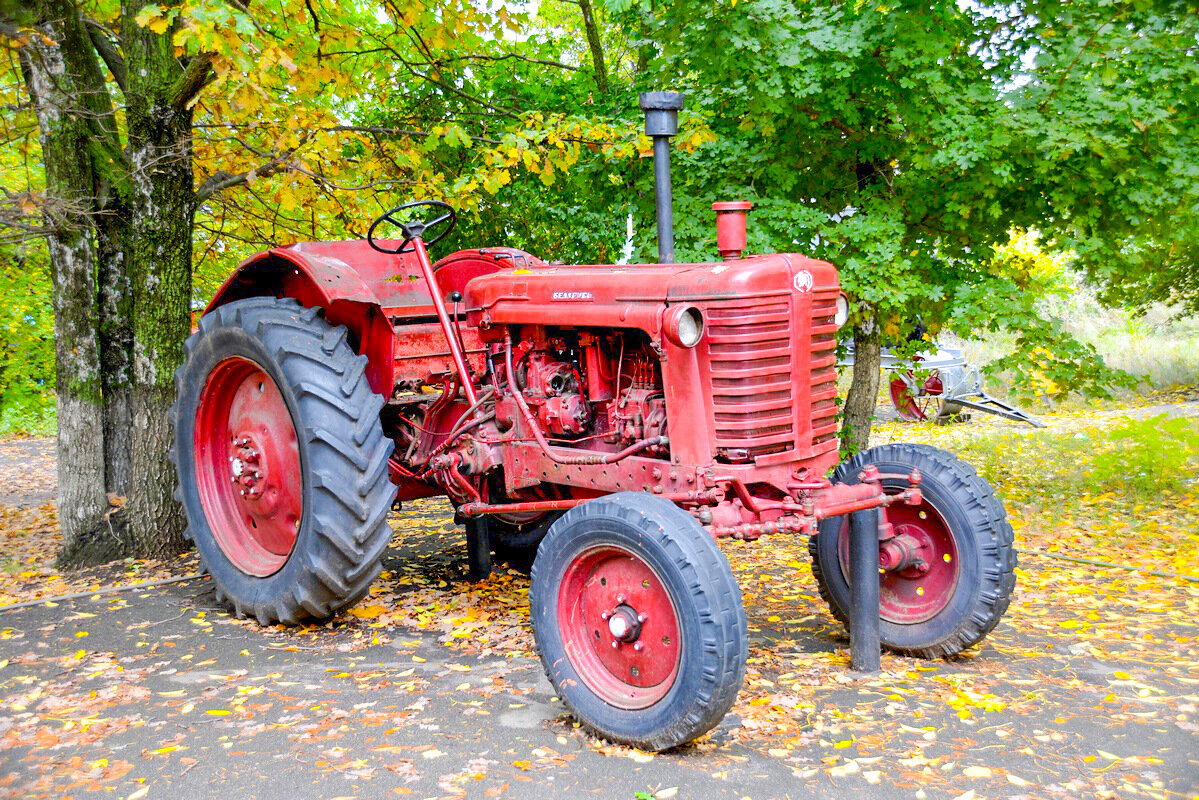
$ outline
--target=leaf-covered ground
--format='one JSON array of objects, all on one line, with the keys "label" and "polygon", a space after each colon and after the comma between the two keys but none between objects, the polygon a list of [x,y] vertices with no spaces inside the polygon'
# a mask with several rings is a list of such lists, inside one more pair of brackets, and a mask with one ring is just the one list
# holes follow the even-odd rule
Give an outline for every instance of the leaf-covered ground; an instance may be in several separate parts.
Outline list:
[{"label": "leaf-covered ground", "polygon": [[[1173,416],[1059,414],[1045,433],[986,419],[951,427],[883,425],[876,438],[926,441],[963,454],[1000,488],[1022,550],[1018,588],[1007,617],[981,647],[953,663],[884,656],[881,676],[856,683],[847,676],[846,636],[821,603],[808,568],[805,542],[788,538],[724,543],[749,609],[751,641],[747,682],[730,716],[708,737],[692,747],[656,756],[594,740],[565,716],[536,662],[527,611],[527,578],[506,570],[475,586],[463,580],[464,543],[443,502],[411,503],[391,520],[396,533],[383,578],[357,607],[328,626],[289,630],[233,619],[215,605],[206,580],[7,612],[0,616],[0,797],[355,797],[649,797],[1082,798],[1109,797],[1196,798],[1199,794],[1199,595],[1199,578],[1199,491],[1189,450],[1199,433],[1194,406],[1177,406]],[[191,557],[168,565],[132,563],[52,581],[53,522],[48,509],[5,510],[0,555],[17,565],[0,572],[2,602],[192,570]]]}]

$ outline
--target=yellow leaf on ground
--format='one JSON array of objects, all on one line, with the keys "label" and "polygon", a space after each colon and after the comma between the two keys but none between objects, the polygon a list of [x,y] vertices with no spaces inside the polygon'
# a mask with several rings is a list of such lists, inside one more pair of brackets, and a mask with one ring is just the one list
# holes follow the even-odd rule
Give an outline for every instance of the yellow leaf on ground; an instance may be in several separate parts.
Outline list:
[{"label": "yellow leaf on ground", "polygon": [[361,619],[375,619],[385,613],[387,609],[381,606],[375,605],[371,605],[364,608],[353,608],[346,612],[349,615]]}]

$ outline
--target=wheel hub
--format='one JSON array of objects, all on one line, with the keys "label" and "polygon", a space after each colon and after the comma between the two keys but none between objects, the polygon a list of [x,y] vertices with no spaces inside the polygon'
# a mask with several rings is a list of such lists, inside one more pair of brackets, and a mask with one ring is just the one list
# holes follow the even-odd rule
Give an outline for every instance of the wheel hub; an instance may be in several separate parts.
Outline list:
[{"label": "wheel hub", "polygon": [[622,604],[609,612],[605,612],[601,617],[606,615],[609,632],[613,638],[615,643],[631,643],[636,642],[640,635],[643,620],[632,607]]},{"label": "wheel hub", "polygon": [[681,654],[681,638],[678,620],[670,595],[652,568],[636,556],[621,548],[605,546],[583,552],[568,566],[559,590],[559,626],[571,661],[586,684],[612,706],[631,709],[648,707],[665,696],[673,685]]},{"label": "wheel hub", "polygon": [[244,434],[232,437],[230,449],[235,454],[229,456],[231,477],[234,484],[239,484],[240,493],[248,502],[257,504],[259,513],[268,513],[260,502],[264,496],[270,499],[278,498],[278,488],[269,481],[270,472],[267,459],[251,436]]},{"label": "wheel hub", "polygon": [[900,572],[913,568],[927,572],[928,568],[924,553],[928,546],[927,537],[920,536],[918,531],[915,536],[908,528],[880,544],[880,568],[886,571],[893,571]]},{"label": "wheel hub", "polygon": [[302,481],[298,442],[288,406],[272,378],[256,363],[242,358],[231,358],[218,364],[210,374],[202,391],[197,412],[195,457],[196,478],[207,520],[222,551],[240,571],[260,577],[275,573],[287,560],[298,536],[302,515]]},{"label": "wheel hub", "polygon": [[[880,579],[880,615],[883,620],[898,624],[917,624],[933,618],[948,605],[956,590],[959,571],[958,552],[953,533],[938,511],[927,500],[916,506],[897,503],[886,508],[887,519],[894,529],[896,535],[879,543]],[[849,575],[849,537],[847,521],[842,527],[838,543],[838,554],[843,575]]]}]

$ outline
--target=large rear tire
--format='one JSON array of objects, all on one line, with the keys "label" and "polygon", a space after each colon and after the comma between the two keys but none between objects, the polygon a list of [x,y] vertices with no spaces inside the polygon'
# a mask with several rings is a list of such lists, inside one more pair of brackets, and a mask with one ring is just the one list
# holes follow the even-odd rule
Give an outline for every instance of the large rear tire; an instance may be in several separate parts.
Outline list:
[{"label": "large rear tire", "polygon": [[739,589],[728,563],[710,535],[688,514],[665,499],[648,494],[627,492],[592,500],[567,512],[552,525],[534,560],[530,595],[534,633],[545,672],[565,704],[585,726],[610,740],[661,751],[688,742],[713,728],[731,707],[742,684],[747,650],[747,623]]},{"label": "large rear tire", "polygon": [[172,452],[179,480],[177,497],[186,510],[190,536],[215,583],[218,599],[231,605],[239,616],[254,616],[261,624],[302,622],[327,618],[363,597],[380,569],[380,559],[392,536],[386,520],[396,492],[386,468],[394,443],[383,435],[379,418],[384,398],[370,390],[365,374],[366,358],[353,353],[344,327],[327,324],[317,309],[307,309],[290,299],[252,298],[223,305],[200,320],[199,329],[187,342],[187,360],[176,374],[177,403],[173,411],[175,437]]},{"label": "large rear tire", "polygon": [[[880,630],[882,645],[901,654],[930,658],[951,657],[981,641],[996,625],[1006,610],[1015,585],[1016,558],[1012,530],[1003,508],[989,484],[968,465],[947,452],[923,445],[899,443],[884,445],[856,455],[840,465],[832,477],[834,483],[858,483],[857,474],[869,463],[884,474],[905,475],[918,468],[924,477],[920,487],[925,501],[917,506],[898,503],[886,509],[887,518],[910,551],[918,555],[918,564],[880,574]],[[848,517],[838,517],[821,521],[818,534],[809,542],[812,568],[821,594],[838,620],[849,627],[850,589],[848,581]],[[884,489],[893,493],[906,488],[906,480],[883,478]]]}]

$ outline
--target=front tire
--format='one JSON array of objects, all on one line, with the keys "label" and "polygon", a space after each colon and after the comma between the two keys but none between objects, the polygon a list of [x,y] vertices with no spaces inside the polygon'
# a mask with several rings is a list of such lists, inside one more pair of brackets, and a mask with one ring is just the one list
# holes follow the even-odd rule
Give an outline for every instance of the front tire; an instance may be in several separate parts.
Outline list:
[{"label": "front tire", "polygon": [[[884,572],[880,577],[880,630],[882,645],[897,653],[928,658],[951,657],[981,641],[993,629],[1006,611],[1015,585],[1016,557],[1011,526],[992,488],[971,467],[949,453],[924,445],[896,443],[873,448],[842,463],[831,478],[834,483],[857,483],[860,470],[870,463],[883,474],[905,475],[918,468],[924,477],[920,487],[925,501],[918,507],[897,503],[886,509],[887,519],[907,542],[915,546],[923,565]],[[848,627],[851,603],[848,579],[848,517],[837,517],[821,521],[818,534],[809,541],[812,568],[820,592],[836,618]],[[906,489],[906,480],[883,478],[883,489],[891,493]]]},{"label": "front tire", "polygon": [[732,705],[742,684],[747,651],[747,622],[738,585],[727,562],[714,541],[691,516],[666,500],[649,494],[624,492],[589,501],[567,512],[552,525],[534,560],[530,595],[534,633],[546,674],[569,710],[592,731],[611,740],[653,750],[664,750],[690,741],[715,727]]},{"label": "front tire", "polygon": [[200,319],[199,330],[187,342],[187,360],[176,374],[177,403],[173,411],[175,435],[172,452],[179,480],[178,494],[202,562],[214,579],[218,599],[231,605],[239,616],[253,615],[262,625],[324,619],[363,597],[380,570],[380,559],[392,536],[386,519],[397,490],[388,477],[387,463],[394,445],[382,432],[379,415],[384,399],[370,390],[365,374],[366,358],[353,353],[344,327],[327,324],[317,309],[307,309],[290,299],[252,298],[224,305]]}]

